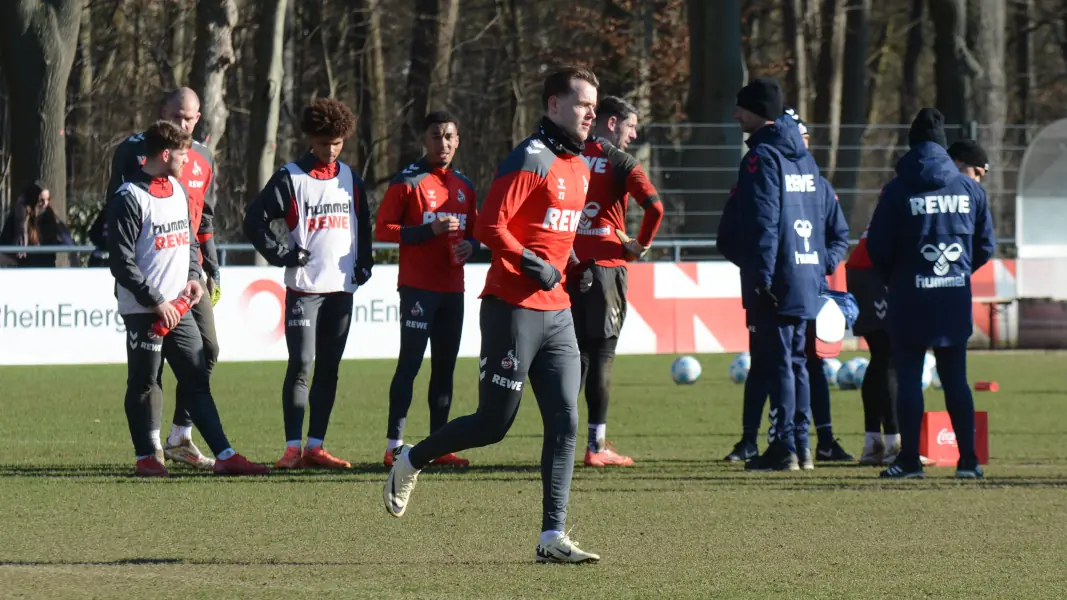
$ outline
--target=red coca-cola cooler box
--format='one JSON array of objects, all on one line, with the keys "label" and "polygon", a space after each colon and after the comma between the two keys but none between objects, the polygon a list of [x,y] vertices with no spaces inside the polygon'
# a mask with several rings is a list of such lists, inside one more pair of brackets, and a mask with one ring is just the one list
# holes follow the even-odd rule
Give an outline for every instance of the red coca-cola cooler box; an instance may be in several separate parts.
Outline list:
[{"label": "red coca-cola cooler box", "polygon": [[[956,467],[959,459],[959,452],[955,435],[948,412],[924,412],[920,435],[920,454],[935,462],[934,466],[947,466]],[[979,465],[988,465],[989,452],[988,447],[988,423],[987,412],[975,412],[975,444]]]}]

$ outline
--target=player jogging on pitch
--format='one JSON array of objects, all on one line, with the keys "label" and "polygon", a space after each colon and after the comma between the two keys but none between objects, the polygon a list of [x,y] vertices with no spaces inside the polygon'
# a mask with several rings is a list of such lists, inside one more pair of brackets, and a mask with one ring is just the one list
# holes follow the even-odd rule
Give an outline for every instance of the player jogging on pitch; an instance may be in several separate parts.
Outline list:
[{"label": "player jogging on pitch", "polygon": [[[460,142],[457,121],[446,112],[432,112],[424,118],[423,137],[425,156],[395,176],[379,208],[375,233],[378,241],[400,243],[399,278],[401,343],[396,370],[390,387],[387,441],[384,463],[389,468],[393,463],[393,450],[403,445],[402,436],[411,402],[414,381],[422,365],[427,343],[431,345],[431,373],[429,385],[430,433],[436,432],[447,423],[453,395],[453,376],[460,345],[464,315],[464,264],[479,245],[472,235],[478,211],[473,183],[450,165]],[[466,466],[470,463],[452,453],[433,459],[433,465]]]},{"label": "player jogging on pitch", "polygon": [[[333,456],[322,447],[336,396],[339,366],[347,340],[353,312],[353,292],[370,278],[373,264],[370,213],[363,181],[345,164],[337,160],[346,139],[353,134],[357,119],[343,103],[332,99],[319,99],[303,111],[301,126],[311,150],[300,159],[285,165],[274,175],[247,210],[244,222],[244,233],[271,265],[286,267],[285,334],[289,355],[282,394],[286,449],[276,468],[324,467],[351,468],[350,463]],[[269,227],[274,219],[283,219],[289,231],[289,240],[278,240]],[[302,451],[304,411],[311,404],[306,448]],[[308,380],[314,360],[315,370],[309,394]]]},{"label": "player jogging on pitch", "polygon": [[545,79],[542,98],[546,113],[536,134],[522,142],[499,166],[474,233],[493,253],[480,308],[481,343],[479,405],[476,413],[456,419],[413,447],[406,445],[399,449],[383,490],[386,509],[395,518],[404,516],[420,471],[436,457],[501,441],[515,418],[528,374],[545,424],[542,457],[543,511],[541,533],[536,552],[537,562],[574,563],[599,561],[599,556],[580,549],[566,534],[565,525],[573,465],[577,423],[577,398],[580,386],[580,358],[565,285],[570,278],[585,278],[585,288],[592,284],[587,263],[579,263],[572,248],[586,198],[589,171],[580,156],[594,118],[598,83],[594,74],[587,69],[570,67],[556,70]]},{"label": "player jogging on pitch", "polygon": [[[638,115],[635,106],[617,97],[608,96],[601,99],[597,107],[593,136],[586,140],[582,157],[591,171],[589,189],[574,244],[575,253],[580,261],[595,259],[596,263],[590,270],[593,276],[592,288],[582,294],[573,283],[568,288],[581,357],[582,375],[588,411],[588,439],[583,464],[596,467],[633,465],[632,458],[618,454],[606,439],[606,419],[616,347],[626,314],[627,262],[636,260],[645,254],[663,218],[663,209],[657,193],[640,164],[624,150],[637,137]],[[645,211],[637,238],[632,240],[626,233],[626,215],[630,194]]]},{"label": "player jogging on pitch", "polygon": [[[191,134],[168,122],[157,122],[142,135],[146,161],[139,174],[130,174],[108,203],[108,246],[110,269],[115,278],[118,303],[127,331],[128,376],[125,409],[137,459],[135,473],[142,476],[166,477],[169,473],[157,455],[158,439],[152,437],[153,419],[161,410],[162,392],[160,385],[164,357],[170,365],[178,383],[186,392],[186,409],[216,457],[212,469],[219,474],[246,475],[268,473],[267,467],[251,463],[233,450],[225,436],[209,385],[209,372],[201,335],[191,314],[182,314],[173,302],[182,296],[193,306],[201,301],[204,292],[199,282],[202,272],[198,259],[199,245],[191,227],[189,200],[179,180],[191,142]],[[152,329],[159,320],[170,330],[161,340]]]},{"label": "player jogging on pitch", "polygon": [[[219,300],[221,293],[219,260],[213,237],[216,196],[215,164],[207,147],[194,140],[188,152],[188,160],[178,177],[189,198],[190,224],[200,246],[198,260],[202,265],[205,277],[201,281],[207,286],[208,300],[196,304],[190,311],[202,338],[207,374],[210,378],[219,354],[213,307]],[[171,431],[158,455],[167,459],[188,464],[199,469],[211,469],[214,461],[202,454],[192,441],[192,420],[188,407],[191,391],[181,381],[176,386],[174,417]],[[147,155],[143,133],[128,138],[118,146],[113,157],[106,198],[111,199],[122,184],[131,178],[139,177]],[[169,92],[164,98],[161,108],[161,118],[192,134],[200,117],[200,102],[194,90],[184,87]],[[108,245],[107,209],[106,205],[90,229],[90,237],[101,255]],[[162,397],[154,404],[160,412],[153,415],[153,436],[159,449],[159,432],[162,419]]]}]

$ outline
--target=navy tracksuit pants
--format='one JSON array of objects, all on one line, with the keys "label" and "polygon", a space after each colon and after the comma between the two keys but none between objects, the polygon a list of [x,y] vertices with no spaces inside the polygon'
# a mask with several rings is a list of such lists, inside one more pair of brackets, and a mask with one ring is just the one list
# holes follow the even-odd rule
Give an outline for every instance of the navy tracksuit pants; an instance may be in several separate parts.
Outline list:
[{"label": "navy tracksuit pants", "polygon": [[[810,382],[806,361],[806,334],[807,322],[803,319],[784,316],[777,316],[750,323],[750,353],[753,361],[749,380],[764,381],[771,398],[772,443],[781,443],[789,452],[797,452],[798,448],[809,448],[810,406]],[[764,392],[746,386],[746,409],[743,419],[751,419],[750,399],[758,392],[762,398]],[[755,412],[757,430],[761,408]],[[742,423],[747,432],[750,423]]]},{"label": "navy tracksuit pants", "polygon": [[[977,465],[975,446],[975,421],[973,396],[967,381],[966,368],[966,345],[933,348],[945,397],[946,408],[950,416],[960,454],[960,464],[970,466]],[[921,426],[924,410],[924,401],[921,381],[922,377],[926,348],[893,344],[892,355],[898,378],[898,411],[902,448],[898,460],[904,463],[918,464]]]}]

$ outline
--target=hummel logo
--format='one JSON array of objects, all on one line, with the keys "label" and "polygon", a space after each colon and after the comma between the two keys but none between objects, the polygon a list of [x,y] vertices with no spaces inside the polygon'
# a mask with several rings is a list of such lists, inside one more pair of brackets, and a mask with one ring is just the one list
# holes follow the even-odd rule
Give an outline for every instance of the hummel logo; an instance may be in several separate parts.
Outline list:
[{"label": "hummel logo", "polygon": [[883,299],[884,300],[878,301],[873,303],[875,310],[877,318],[880,320],[884,319],[887,312],[887,301]]}]

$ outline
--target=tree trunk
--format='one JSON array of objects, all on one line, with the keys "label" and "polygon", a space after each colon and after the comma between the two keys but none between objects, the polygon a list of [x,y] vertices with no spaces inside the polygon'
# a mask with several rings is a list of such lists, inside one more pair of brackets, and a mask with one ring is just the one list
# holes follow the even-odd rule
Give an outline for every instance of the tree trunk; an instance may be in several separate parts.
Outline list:
[{"label": "tree trunk", "polygon": [[511,84],[508,86],[511,120],[511,137],[510,146],[514,147],[529,135],[527,115],[524,90],[527,82],[524,25],[524,11],[518,0],[497,0],[498,13],[502,18],[507,35],[505,45]]},{"label": "tree trunk", "polygon": [[432,73],[431,88],[431,96],[434,110],[450,106],[452,97],[451,72],[452,54],[456,31],[459,18],[460,0],[441,0],[444,4],[440,17],[437,37],[436,64]]},{"label": "tree trunk", "polygon": [[397,164],[397,170],[402,169],[422,155],[422,147],[420,139],[421,125],[430,105],[431,81],[432,72],[438,61],[437,48],[437,23],[439,12],[438,0],[414,0],[416,15],[411,39],[410,62],[406,87],[406,97],[408,101],[404,111],[404,125],[401,132],[401,150]]},{"label": "tree trunk", "polygon": [[247,198],[250,203],[268,181],[276,168],[276,147],[283,69],[282,53],[284,37],[287,0],[262,0],[260,7],[260,17],[255,42],[257,60],[255,68],[255,91],[252,98],[248,145],[247,180]]},{"label": "tree trunk", "polygon": [[186,24],[187,8],[183,3],[176,1],[171,1],[166,4],[167,15],[170,25],[169,29],[170,37],[170,50],[169,55],[171,63],[171,70],[173,78],[172,87],[180,87],[185,85],[185,80],[188,72]]},{"label": "tree trunk", "polygon": [[359,123],[359,134],[366,152],[364,170],[368,185],[376,189],[379,199],[392,174],[389,159],[389,146],[390,138],[388,100],[386,94],[386,80],[381,30],[381,4],[379,0],[362,0],[356,13],[361,19],[354,24],[352,45],[360,58],[355,64],[356,76],[361,91],[360,102],[362,112]]},{"label": "tree trunk", "polygon": [[[918,111],[918,65],[924,44],[923,20],[924,12],[924,0],[913,0],[909,17],[906,47],[902,65],[902,79],[900,91],[900,109],[898,118],[900,124],[909,124],[915,117]],[[898,145],[906,150],[908,146],[908,128],[901,128],[899,138]]]},{"label": "tree trunk", "polygon": [[[1018,108],[1016,112],[1014,122],[1020,125],[1024,125],[1030,122],[1032,114],[1034,48],[1033,41],[1033,0],[1017,0],[1014,5],[1014,12],[1013,17],[1016,36],[1014,51],[1015,55],[1015,76],[1014,80],[1015,96],[1018,100]],[[1026,129],[1022,129],[1016,143],[1024,146],[1029,144],[1030,138]]]},{"label": "tree trunk", "polygon": [[[81,198],[88,199],[92,182],[93,163],[92,158],[92,133],[93,103],[92,92],[94,80],[93,76],[91,8],[87,5],[81,9],[75,64],[72,69],[68,93],[73,106],[69,107],[70,111],[69,137],[66,151],[69,178],[68,183],[72,190],[80,190],[82,194],[75,192],[70,199],[72,204]],[[90,197],[95,200],[100,199],[98,194]]]},{"label": "tree trunk", "polygon": [[934,46],[935,58],[935,81],[937,97],[936,106],[944,114],[946,123],[946,132],[950,140],[958,138],[959,128],[973,117],[968,110],[972,94],[971,85],[973,72],[968,63],[969,52],[966,41],[967,19],[966,0],[930,0],[930,10],[935,32]]},{"label": "tree trunk", "polygon": [[[841,101],[841,116],[840,145],[834,179],[836,186],[844,190],[853,190],[859,187],[859,169],[861,164],[863,139],[866,127],[868,104],[867,98],[868,80],[867,66],[869,18],[872,0],[848,0],[846,6],[846,24]],[[844,214],[850,214],[858,198],[854,192],[839,193]]]},{"label": "tree trunk", "polygon": [[224,134],[229,112],[225,103],[226,72],[235,60],[232,38],[233,29],[237,22],[237,8],[235,0],[199,0],[197,4],[196,23],[196,45],[190,77],[191,86],[199,95],[201,103],[201,116],[196,133],[213,154]]},{"label": "tree trunk", "polygon": [[820,148],[814,149],[813,154],[823,173],[828,179],[832,176],[835,166],[841,114],[841,96],[843,80],[842,72],[845,35],[844,0],[822,0],[820,15],[820,47],[815,76],[816,96],[814,110],[814,122],[819,127],[813,128],[812,137]]},{"label": "tree trunk", "polygon": [[973,105],[969,111],[972,119],[981,125],[978,131],[978,140],[987,153],[991,167],[983,183],[989,195],[990,205],[994,212],[994,222],[1006,223],[1013,207],[1008,202],[998,202],[998,196],[1003,191],[1004,175],[1004,164],[1002,160],[1002,152],[1007,114],[1007,85],[1005,71],[1005,37],[1007,18],[1005,3],[1001,0],[968,0],[968,37],[973,40],[973,57],[976,67],[976,75],[973,80]]},{"label": "tree trunk", "polygon": [[0,3],[0,54],[9,95],[12,150],[11,160],[12,200],[30,183],[37,179],[44,179],[50,188],[52,207],[61,219],[66,219],[67,197],[65,131],[67,85],[76,50],[83,5],[82,0],[8,0]]},{"label": "tree trunk", "polygon": [[295,57],[299,43],[297,35],[296,10],[297,0],[288,0],[286,4],[286,14],[284,20],[284,34],[285,38],[282,54],[282,72],[281,101],[277,139],[277,150],[276,155],[287,161],[295,159],[296,148],[301,144],[298,140],[299,130],[297,123],[301,109],[295,87],[296,71]]},{"label": "tree trunk", "polygon": [[[652,94],[653,64],[654,59],[653,52],[656,39],[655,16],[655,2],[647,2],[640,20],[634,25],[640,25],[640,34],[635,36],[639,47],[638,72],[638,82],[634,95],[634,104],[638,111],[641,122],[648,123],[654,119]],[[646,165],[650,164],[652,143],[645,143],[633,149],[635,157],[642,163]]]},{"label": "tree trunk", "polygon": [[[688,121],[693,124],[708,123],[712,127],[692,127],[689,144],[715,148],[706,150],[688,150],[683,156],[683,166],[693,169],[683,175],[685,221],[682,230],[688,235],[707,238],[716,236],[718,218],[729,191],[736,179],[736,168],[741,157],[742,137],[739,128],[719,125],[732,122],[737,92],[744,84],[744,61],[741,53],[740,4],[739,0],[720,0],[713,6],[704,0],[687,0],[691,76],[687,104]],[[709,166],[720,170],[708,171]]]},{"label": "tree trunk", "polygon": [[787,71],[785,79],[785,89],[786,97],[792,99],[793,107],[802,118],[809,118],[810,78],[806,32],[804,21],[806,17],[805,0],[785,0],[782,4],[783,32],[787,57],[791,64]]}]

